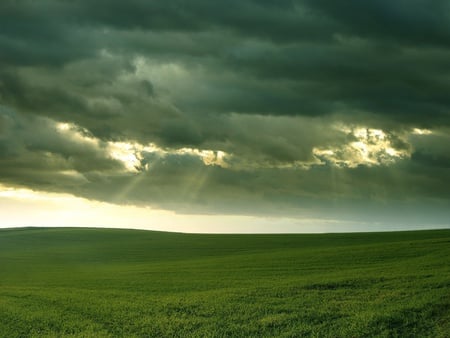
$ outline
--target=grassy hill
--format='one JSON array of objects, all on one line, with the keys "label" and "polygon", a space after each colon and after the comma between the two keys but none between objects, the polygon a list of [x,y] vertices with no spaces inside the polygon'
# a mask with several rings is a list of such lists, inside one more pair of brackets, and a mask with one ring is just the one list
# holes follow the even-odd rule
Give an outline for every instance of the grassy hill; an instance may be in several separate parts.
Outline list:
[{"label": "grassy hill", "polygon": [[333,337],[450,337],[450,230],[380,233],[305,235],[205,235],[104,229],[56,228],[0,229],[0,337],[7,337],[165,337],[200,337],[328,336]]}]

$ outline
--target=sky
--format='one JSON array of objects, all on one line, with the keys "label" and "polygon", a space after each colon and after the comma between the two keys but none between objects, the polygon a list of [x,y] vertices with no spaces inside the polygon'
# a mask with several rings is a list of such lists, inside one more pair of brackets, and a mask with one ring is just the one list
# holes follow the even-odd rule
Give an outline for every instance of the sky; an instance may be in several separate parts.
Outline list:
[{"label": "sky", "polygon": [[450,2],[446,0],[342,0],[230,0],[226,1],[86,0],[1,0],[0,11],[0,226],[104,226],[190,232],[304,232],[383,231],[450,227]]}]

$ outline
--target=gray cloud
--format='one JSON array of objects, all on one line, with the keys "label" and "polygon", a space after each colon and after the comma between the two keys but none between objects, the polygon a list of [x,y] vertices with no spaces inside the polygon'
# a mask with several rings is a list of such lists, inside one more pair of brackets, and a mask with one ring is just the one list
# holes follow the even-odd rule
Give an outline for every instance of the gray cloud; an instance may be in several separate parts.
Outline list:
[{"label": "gray cloud", "polygon": [[354,35],[364,36],[375,39],[385,40],[394,44],[402,43],[414,45],[442,45],[448,47],[450,42],[450,26],[449,19],[450,5],[446,0],[438,0],[431,2],[424,0],[415,0],[411,1],[403,0],[392,2],[385,0],[374,1],[363,3],[356,0],[350,0],[342,4],[326,0],[313,1],[307,0],[308,5],[322,13],[337,23],[342,31]]},{"label": "gray cloud", "polygon": [[[344,3],[329,1],[169,1],[66,1],[44,0],[39,2],[25,1],[1,1],[0,9],[0,183],[71,193],[89,198],[121,203],[152,205],[184,212],[283,213],[294,215],[324,214],[360,214],[362,209],[372,210],[373,218],[384,206],[394,213],[395,207],[427,204],[427,210],[443,210],[448,205],[450,101],[448,93],[450,88],[450,9],[447,1],[348,1]],[[134,162],[126,163],[113,150],[126,151]],[[67,123],[69,130],[58,130],[58,123]],[[120,148],[120,144],[132,144],[128,150]],[[212,161],[201,156],[216,156]]]},{"label": "gray cloud", "polygon": [[123,169],[123,164],[107,156],[104,150],[106,144],[91,142],[87,139],[75,137],[68,137],[61,132],[51,120],[40,117],[21,116],[12,111],[0,106],[0,136],[1,174],[2,182],[17,185],[22,185],[37,189],[46,189],[61,192],[75,188],[80,184],[86,183],[86,179],[83,175],[93,172],[101,172],[106,175]]}]

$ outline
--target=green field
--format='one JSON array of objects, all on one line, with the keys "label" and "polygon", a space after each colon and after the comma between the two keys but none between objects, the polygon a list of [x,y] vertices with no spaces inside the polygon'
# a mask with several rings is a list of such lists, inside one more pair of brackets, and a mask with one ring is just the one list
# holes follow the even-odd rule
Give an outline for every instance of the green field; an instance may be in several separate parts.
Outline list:
[{"label": "green field", "polygon": [[450,230],[379,233],[300,235],[211,235],[168,233],[125,230],[66,228],[26,228],[0,230],[0,333],[1,337],[215,337],[311,336],[316,337],[450,337]]}]

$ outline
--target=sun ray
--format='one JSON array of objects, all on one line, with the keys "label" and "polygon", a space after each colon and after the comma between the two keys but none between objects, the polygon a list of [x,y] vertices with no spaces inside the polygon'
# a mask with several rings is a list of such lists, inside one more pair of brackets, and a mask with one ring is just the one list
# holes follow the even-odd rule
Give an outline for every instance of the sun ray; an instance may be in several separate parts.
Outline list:
[{"label": "sun ray", "polygon": [[125,184],[121,190],[117,192],[117,194],[112,198],[112,202],[119,203],[123,203],[126,199],[139,184],[144,180],[147,173],[146,171],[143,171],[136,174],[135,173],[131,179],[130,177],[128,184]]}]

